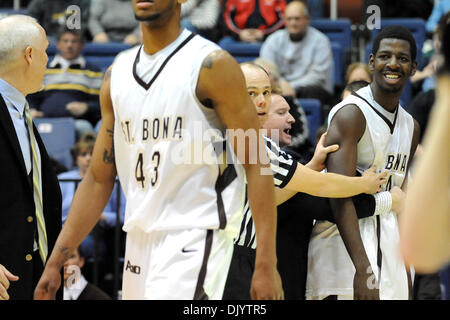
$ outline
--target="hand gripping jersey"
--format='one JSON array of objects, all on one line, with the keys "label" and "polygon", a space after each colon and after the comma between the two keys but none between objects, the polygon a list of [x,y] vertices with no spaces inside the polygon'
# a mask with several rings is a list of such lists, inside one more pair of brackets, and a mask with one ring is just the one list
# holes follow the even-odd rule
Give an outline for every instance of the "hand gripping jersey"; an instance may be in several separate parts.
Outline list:
[{"label": "hand gripping jersey", "polygon": [[[197,228],[212,229],[231,227],[236,233],[242,212],[245,193],[244,173],[241,165],[236,164],[233,152],[229,151],[224,157],[228,144],[225,139],[225,129],[214,109],[203,106],[196,97],[196,87],[202,63],[207,56],[220,48],[211,42],[184,30],[176,40],[162,50],[153,55],[147,55],[141,46],[120,55],[116,60],[112,68],[111,83],[111,95],[115,118],[114,135],[115,160],[119,178],[127,199],[124,228],[127,233],[134,228],[138,228],[145,232],[160,230],[173,230]],[[222,159],[231,159],[233,163],[226,163]]]},{"label": "hand gripping jersey", "polygon": [[[331,111],[329,117],[329,124],[338,110],[347,105],[354,104],[360,108],[366,120],[366,129],[357,146],[357,170],[362,172],[373,165],[377,166],[378,171],[388,171],[387,182],[382,188],[388,191],[394,186],[402,187],[409,158],[414,128],[413,118],[399,105],[391,123],[385,116],[381,108],[374,100],[369,86],[361,89],[334,107]],[[306,295],[309,300],[330,295],[353,296],[353,281],[355,269],[343,242],[336,225],[325,221],[317,221],[312,232],[309,248],[307,287]],[[395,213],[391,211],[387,214],[360,219],[359,226],[363,243],[376,279],[379,283],[380,299],[408,299],[408,285],[406,268],[398,252],[399,235],[397,218]],[[367,286],[376,286],[376,280],[372,279]]]}]

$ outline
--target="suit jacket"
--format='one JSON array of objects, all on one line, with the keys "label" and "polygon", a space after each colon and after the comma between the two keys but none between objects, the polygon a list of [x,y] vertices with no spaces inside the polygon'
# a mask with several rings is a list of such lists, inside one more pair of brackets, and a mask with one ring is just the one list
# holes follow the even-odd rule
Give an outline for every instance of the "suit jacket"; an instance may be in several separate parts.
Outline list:
[{"label": "suit jacket", "polygon": [[[2,96],[0,96],[0,262],[11,272],[19,277],[18,281],[11,282],[8,291],[11,299],[32,299],[35,286],[41,275],[43,268],[42,261],[35,255],[31,261],[27,261],[27,255],[33,256],[33,247],[37,232],[35,209],[32,184],[27,173],[23,157],[13,123]],[[61,212],[61,193],[55,171],[51,164],[47,152],[36,128],[33,124],[34,134],[40,151],[41,165],[43,208],[48,242],[48,254],[52,251],[62,225]],[[61,290],[57,297],[62,297]]]},{"label": "suit jacket", "polygon": [[91,283],[87,283],[86,287],[84,289],[81,293],[77,300],[111,300],[111,297],[99,288]]}]

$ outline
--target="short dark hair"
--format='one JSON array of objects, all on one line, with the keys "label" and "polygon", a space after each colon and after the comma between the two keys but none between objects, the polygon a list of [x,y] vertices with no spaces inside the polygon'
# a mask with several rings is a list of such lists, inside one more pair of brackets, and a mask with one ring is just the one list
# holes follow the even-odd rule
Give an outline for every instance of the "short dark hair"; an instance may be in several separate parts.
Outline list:
[{"label": "short dark hair", "polygon": [[439,38],[442,42],[446,41],[444,39],[444,32],[448,24],[450,24],[450,11],[443,15],[440,19],[436,28],[436,32],[440,33],[439,34]]},{"label": "short dark hair", "polygon": [[84,32],[80,29],[69,29],[67,26],[63,25],[58,30],[57,37],[57,41],[59,41],[62,36],[66,33],[70,33],[79,37],[81,42],[83,42],[84,43],[86,39],[85,38]]},{"label": "short dark hair", "polygon": [[378,51],[381,40],[388,38],[399,39],[409,42],[410,46],[410,52],[412,60],[416,60],[417,50],[417,45],[412,33],[406,28],[402,26],[398,25],[392,25],[394,26],[389,26],[381,30],[375,38],[373,42],[372,50],[372,54],[375,55]]},{"label": "short dark hair", "polygon": [[370,83],[364,80],[357,80],[359,81],[354,81],[349,83],[345,86],[344,91],[347,91],[354,92],[364,87],[365,87],[370,84]]},{"label": "short dark hair", "polygon": [[86,149],[92,152],[95,144],[96,136],[94,133],[88,132],[82,135],[82,136],[77,142],[70,150],[72,158],[74,163],[76,163],[78,155],[82,152],[80,151]]}]

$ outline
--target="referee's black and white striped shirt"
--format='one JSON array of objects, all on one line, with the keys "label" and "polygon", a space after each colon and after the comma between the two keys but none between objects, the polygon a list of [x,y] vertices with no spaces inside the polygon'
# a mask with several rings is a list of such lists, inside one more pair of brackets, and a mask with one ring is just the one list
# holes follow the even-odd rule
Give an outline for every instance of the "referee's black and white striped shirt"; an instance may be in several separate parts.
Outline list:
[{"label": "referee's black and white striped shirt", "polygon": [[[297,161],[288,154],[279,148],[277,144],[269,138],[264,136],[266,143],[266,149],[270,159],[270,163],[274,178],[274,183],[276,187],[283,188],[288,184],[294,173],[297,167]],[[243,216],[240,228],[239,233],[234,243],[238,245],[254,249],[256,249],[256,240],[255,229],[249,205],[247,193],[246,196]]]}]

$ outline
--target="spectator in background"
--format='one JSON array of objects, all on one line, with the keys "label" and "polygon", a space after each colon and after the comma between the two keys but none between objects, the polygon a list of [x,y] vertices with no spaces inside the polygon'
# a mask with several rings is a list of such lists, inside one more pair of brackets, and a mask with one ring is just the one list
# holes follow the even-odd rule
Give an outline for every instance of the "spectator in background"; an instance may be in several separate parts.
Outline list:
[{"label": "spectator in background", "polygon": [[64,300],[111,300],[111,297],[98,287],[88,282],[81,272],[81,271],[85,264],[85,256],[82,249],[78,247],[64,264]]},{"label": "spectator in background", "polygon": [[139,38],[140,26],[138,21],[134,17],[134,13],[131,2],[130,0],[96,0],[92,2],[90,10],[89,22],[88,25],[89,31],[93,38],[93,42],[103,43],[110,42],[122,42],[131,45],[135,45],[139,43]]},{"label": "spectator in background", "polygon": [[265,59],[274,62],[280,71],[281,76],[289,82],[290,86],[294,88],[297,98],[314,98],[320,100],[323,106],[330,106],[334,104],[332,79],[333,63],[333,59],[330,42],[326,35],[309,25],[310,19],[307,6],[302,1],[292,1],[287,5],[284,16],[286,24],[286,29],[279,30],[268,37],[261,47],[260,56]]},{"label": "spectator in background", "polygon": [[260,1],[262,0],[222,0],[222,15],[225,26],[225,33],[232,36],[236,40],[253,43],[258,42],[262,42],[269,35],[284,26],[283,13],[286,6],[286,0]]},{"label": "spectator in background", "polygon": [[285,79],[281,77],[280,73],[276,65],[271,61],[259,57],[253,62],[261,66],[268,72],[270,79],[272,88],[272,92],[285,96],[291,96],[295,98],[295,91]]},{"label": "spectator in background", "polygon": [[[32,0],[27,7],[27,14],[35,18],[43,27],[46,31],[48,40],[51,42],[55,41],[62,26],[67,26],[66,24],[69,20],[74,22],[79,21],[80,23],[81,30],[87,30],[87,26],[89,17],[90,0],[60,0],[56,1],[52,0]],[[78,12],[67,9],[72,6],[77,6],[80,10],[79,12],[80,16],[78,20],[74,15]]]},{"label": "spectator in background", "polygon": [[355,81],[347,83],[342,93],[342,100],[343,100],[349,96],[352,92],[355,92],[364,87],[370,84],[370,82],[363,80],[358,80],[356,81]]},{"label": "spectator in background", "polygon": [[[115,186],[110,199],[105,208],[97,226],[84,240],[80,246],[88,259],[94,257],[95,237],[97,237],[97,256],[100,261],[104,261],[107,250],[107,245],[105,237],[106,229],[115,227],[116,223],[117,195],[117,186]],[[82,136],[81,138],[72,149],[72,155],[76,164],[76,168],[67,172],[63,173],[58,176],[59,179],[82,179],[85,175],[89,166],[95,142],[95,135],[89,133]],[[60,185],[62,196],[62,222],[65,223],[74,195],[78,183],[60,181]],[[122,191],[121,193],[120,204],[120,214],[121,224],[123,224],[123,219],[125,204],[125,199]]]},{"label": "spectator in background", "polygon": [[[434,85],[427,90],[423,90],[416,95],[411,104],[408,111],[419,124],[421,129],[420,140],[422,140],[423,136],[427,129],[427,126],[430,114],[435,102],[435,86],[436,82],[434,80]],[[443,34],[446,27],[450,22],[450,12],[441,18],[437,28],[434,33],[434,48],[435,52],[434,57],[430,63],[432,70],[432,77],[435,79],[437,61],[442,48],[442,44],[444,40]],[[420,153],[422,149],[421,143],[418,147],[418,153]],[[423,69],[422,73],[426,71]],[[429,66],[425,68],[426,70]]]},{"label": "spectator in background", "polygon": [[71,117],[75,118],[75,125],[78,139],[84,132],[93,132],[93,127],[100,118],[99,95],[99,91],[102,78],[102,73],[99,67],[93,65],[87,62],[81,53],[84,47],[84,40],[83,33],[76,29],[71,30],[63,27],[58,37],[57,47],[59,52],[49,64],[44,79],[44,89],[28,97],[31,109],[31,113],[33,117]]},{"label": "spectator in background", "polygon": [[442,40],[442,35],[443,29],[447,22],[450,21],[450,11],[440,17],[439,24],[435,28],[433,32],[432,49],[429,53],[429,62],[423,70],[418,70],[415,75],[411,79],[411,83],[418,83],[422,82],[421,89],[422,92],[426,92],[430,90],[434,90],[436,86],[437,79],[436,78],[436,71],[438,63],[439,55],[440,50],[441,52]]},{"label": "spectator in background", "polygon": [[438,25],[440,20],[444,15],[450,11],[450,0],[439,0],[434,6],[430,16],[429,16],[427,21],[426,24],[426,31],[429,33],[434,33]]},{"label": "spectator in background", "polygon": [[181,11],[181,20],[180,22],[181,26],[193,32],[195,32],[215,42],[220,38],[220,35],[217,26],[220,13],[220,7],[219,0],[190,0],[182,4]]},{"label": "spectator in background", "polygon": [[372,81],[372,77],[371,73],[367,64],[362,62],[354,62],[347,67],[345,79],[345,83],[348,84],[352,82],[359,81],[365,81],[369,83]]}]

